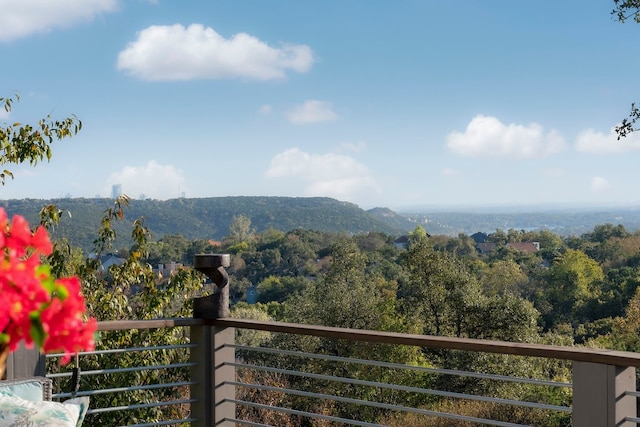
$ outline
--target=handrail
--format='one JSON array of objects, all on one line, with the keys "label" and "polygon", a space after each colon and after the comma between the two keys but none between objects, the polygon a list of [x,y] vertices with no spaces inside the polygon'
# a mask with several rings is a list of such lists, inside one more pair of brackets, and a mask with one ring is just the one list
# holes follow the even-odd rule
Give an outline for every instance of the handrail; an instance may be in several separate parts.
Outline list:
[{"label": "handrail", "polygon": [[132,329],[148,329],[174,327],[197,326],[206,324],[203,319],[193,318],[166,318],[162,319],[138,320],[128,320],[104,321],[98,322],[98,331],[112,331]]},{"label": "handrail", "polygon": [[640,353],[629,352],[581,347],[565,347],[561,346],[464,338],[423,335],[365,330],[279,322],[268,322],[245,319],[227,318],[219,318],[212,321],[215,326],[240,328],[312,336],[399,345],[408,345],[422,347],[505,354],[509,354],[521,356],[540,357],[581,362],[587,362],[619,366],[640,367]]}]

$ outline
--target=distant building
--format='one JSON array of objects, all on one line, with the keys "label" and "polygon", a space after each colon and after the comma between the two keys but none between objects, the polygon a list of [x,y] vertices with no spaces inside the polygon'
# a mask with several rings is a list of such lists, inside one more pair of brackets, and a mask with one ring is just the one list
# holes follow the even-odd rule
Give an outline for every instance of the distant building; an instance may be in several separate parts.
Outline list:
[{"label": "distant building", "polygon": [[396,248],[401,249],[407,249],[409,242],[409,236],[407,235],[403,235],[394,240],[393,244]]},{"label": "distant building", "polygon": [[166,264],[158,264],[158,268],[153,271],[161,278],[165,278],[165,279],[170,277],[183,267],[182,263],[171,262]]},{"label": "distant building", "polygon": [[122,185],[120,184],[116,184],[112,186],[112,199],[116,199],[120,196],[122,195]]},{"label": "distant building", "polygon": [[476,232],[470,236],[474,241],[477,244],[483,243],[487,242],[488,238],[488,236],[486,233],[480,232]]},{"label": "distant building", "polygon": [[100,271],[107,271],[111,265],[116,265],[118,266],[122,264],[126,261],[124,258],[120,257],[117,254],[109,253],[104,255],[99,258],[100,264]]}]

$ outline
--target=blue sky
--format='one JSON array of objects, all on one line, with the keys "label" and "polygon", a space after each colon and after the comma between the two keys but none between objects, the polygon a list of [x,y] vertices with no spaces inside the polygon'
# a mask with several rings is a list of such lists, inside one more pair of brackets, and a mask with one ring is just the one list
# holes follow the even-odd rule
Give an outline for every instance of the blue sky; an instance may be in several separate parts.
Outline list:
[{"label": "blue sky", "polygon": [[640,101],[638,44],[640,25],[616,23],[611,16],[613,1],[381,0],[226,0],[0,0],[0,97],[20,93],[21,99],[10,114],[0,113],[0,123],[31,123],[50,113],[54,119],[76,114],[83,122],[82,132],[72,139],[56,143],[50,163],[9,167],[16,176],[1,189],[0,198],[109,197],[114,183],[132,198],[156,198],[272,195],[277,196],[328,196],[369,208],[382,205],[389,208],[498,205],[637,204],[640,200],[640,134],[617,142],[612,128],[628,113],[632,100]]}]

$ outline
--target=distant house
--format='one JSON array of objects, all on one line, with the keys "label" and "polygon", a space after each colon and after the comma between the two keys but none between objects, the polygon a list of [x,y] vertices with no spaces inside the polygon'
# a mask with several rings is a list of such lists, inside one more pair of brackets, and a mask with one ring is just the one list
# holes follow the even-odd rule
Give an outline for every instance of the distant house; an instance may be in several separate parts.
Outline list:
[{"label": "distant house", "polygon": [[476,249],[481,253],[488,253],[493,251],[497,249],[497,244],[493,242],[481,242],[476,245]]},{"label": "distant house", "polygon": [[101,271],[107,271],[112,264],[118,266],[122,264],[126,261],[125,259],[117,256],[117,254],[110,253],[104,255],[99,258],[100,266]]},{"label": "distant house", "polygon": [[534,253],[540,250],[540,246],[539,242],[514,242],[508,243],[504,246],[518,251],[529,253]]},{"label": "distant house", "polygon": [[486,233],[480,232],[476,232],[470,236],[474,241],[477,244],[479,244],[487,242],[488,238],[488,236]]},{"label": "distant house", "polygon": [[179,269],[183,267],[182,263],[171,262],[167,264],[159,264],[157,269],[154,269],[154,272],[161,278],[167,278],[171,276],[179,270]]},{"label": "distant house", "polygon": [[409,242],[409,236],[407,235],[403,235],[394,240],[393,244],[396,248],[401,249],[407,249]]}]

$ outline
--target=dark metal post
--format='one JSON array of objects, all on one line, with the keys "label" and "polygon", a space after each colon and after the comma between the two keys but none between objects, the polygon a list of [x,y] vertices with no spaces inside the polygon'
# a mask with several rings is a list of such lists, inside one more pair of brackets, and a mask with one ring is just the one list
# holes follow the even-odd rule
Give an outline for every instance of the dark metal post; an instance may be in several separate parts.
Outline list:
[{"label": "dark metal post", "polygon": [[[235,381],[235,368],[229,364],[235,362],[235,352],[231,346],[235,341],[235,328],[222,328],[208,322],[204,325],[191,327],[191,342],[198,345],[191,352],[191,361],[196,363],[191,369],[191,378],[197,383],[191,386],[191,396],[198,401],[191,404],[191,417],[197,419],[191,425],[195,427],[234,427],[234,422],[230,420],[235,418],[235,386],[228,383]],[[216,291],[212,295],[194,299],[194,318],[211,320],[229,316],[229,278],[224,268],[230,266],[230,258],[228,254],[204,254],[195,256],[194,268],[208,276],[216,285]]]}]

